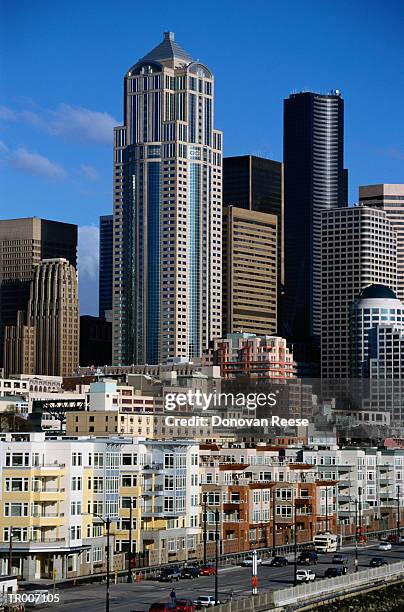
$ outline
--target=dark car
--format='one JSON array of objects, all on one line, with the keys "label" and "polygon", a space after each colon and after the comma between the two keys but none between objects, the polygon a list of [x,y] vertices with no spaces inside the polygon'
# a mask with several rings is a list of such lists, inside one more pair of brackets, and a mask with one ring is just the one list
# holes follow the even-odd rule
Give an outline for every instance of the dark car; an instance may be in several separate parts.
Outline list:
[{"label": "dark car", "polygon": [[333,556],[332,563],[335,564],[342,564],[344,565],[348,563],[348,559],[347,555],[343,554],[336,554]]},{"label": "dark car", "polygon": [[180,568],[176,568],[172,567],[174,568],[163,568],[158,578],[159,581],[164,582],[169,582],[178,581],[181,577],[181,573],[179,569]]},{"label": "dark car", "polygon": [[276,567],[283,567],[288,565],[288,559],[285,557],[280,556],[276,556],[271,560],[270,565]]},{"label": "dark car", "polygon": [[326,569],[324,576],[327,578],[331,578],[341,576],[346,574],[348,569],[344,566],[338,566],[336,567],[330,567]]},{"label": "dark car", "polygon": [[315,551],[304,551],[299,555],[298,560],[297,560],[299,564],[307,564],[305,565],[317,564],[318,556],[317,552]]},{"label": "dark car", "polygon": [[170,608],[169,604],[165,603],[152,603],[149,608],[149,612],[173,612],[173,608],[172,607]]},{"label": "dark car", "polygon": [[369,566],[372,567],[380,567],[384,565],[387,565],[387,561],[382,557],[373,557],[370,561]]},{"label": "dark car", "polygon": [[191,566],[183,568],[182,573],[182,578],[188,579],[192,579],[199,578],[200,572],[200,567]]}]

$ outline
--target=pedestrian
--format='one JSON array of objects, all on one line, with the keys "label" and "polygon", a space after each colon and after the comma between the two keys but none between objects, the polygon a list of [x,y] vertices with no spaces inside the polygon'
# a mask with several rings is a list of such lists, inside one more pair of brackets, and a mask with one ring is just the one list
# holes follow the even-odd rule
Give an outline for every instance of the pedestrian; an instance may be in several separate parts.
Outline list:
[{"label": "pedestrian", "polygon": [[173,588],[170,594],[171,603],[171,607],[176,607],[176,593],[174,589]]}]

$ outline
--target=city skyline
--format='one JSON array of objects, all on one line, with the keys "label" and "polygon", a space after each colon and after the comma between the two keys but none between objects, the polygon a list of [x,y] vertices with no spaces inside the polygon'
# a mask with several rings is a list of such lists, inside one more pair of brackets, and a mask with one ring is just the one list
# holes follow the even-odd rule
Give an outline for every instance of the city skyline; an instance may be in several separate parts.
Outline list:
[{"label": "city skyline", "polygon": [[[256,14],[247,14],[242,33],[230,19],[221,32],[222,45],[211,44],[208,30],[199,24],[189,29],[188,18],[173,16],[163,9],[151,28],[138,28],[134,37],[110,35],[111,59],[103,57],[103,68],[92,84],[87,76],[94,73],[97,45],[91,50],[95,35],[102,38],[113,15],[106,10],[95,16],[87,8],[78,15],[71,6],[68,11],[62,4],[52,12],[46,9],[31,14],[29,6],[5,7],[7,30],[2,37],[6,44],[16,31],[40,18],[48,25],[46,38],[36,40],[29,50],[31,63],[37,70],[26,71],[21,80],[22,60],[26,65],[27,43],[21,42],[4,68],[1,101],[2,154],[0,167],[3,201],[13,201],[12,216],[5,208],[1,217],[31,215],[34,197],[38,217],[75,222],[80,226],[80,266],[82,313],[96,313],[98,215],[111,213],[112,174],[110,146],[113,126],[120,123],[122,109],[119,92],[124,72],[160,35],[163,30],[173,29],[182,45],[209,65],[216,77],[216,127],[225,132],[224,155],[257,154],[282,161],[282,102],[291,92],[306,89],[323,92],[339,87],[344,95],[346,114],[346,165],[350,173],[350,204],[357,199],[358,184],[400,183],[403,152],[399,150],[400,136],[399,106],[383,94],[383,90],[390,91],[393,79],[397,99],[404,84],[397,78],[401,41],[393,35],[402,10],[398,3],[391,3],[391,10],[376,9],[357,27],[361,6],[335,8],[335,25],[330,28],[329,15],[317,9],[265,7],[262,27]],[[240,89],[235,104],[230,77],[233,63],[239,64]],[[69,78],[61,80],[56,69],[56,61],[63,61]],[[284,25],[272,30],[271,42],[267,42],[263,27],[272,23]],[[79,54],[69,46],[72,23],[76,33],[76,47],[85,51]],[[379,75],[376,89],[371,78],[379,61],[384,75]],[[302,11],[306,14],[305,32],[298,30]],[[316,35],[317,45],[307,46],[308,32]],[[247,52],[236,43],[241,34],[246,40]],[[94,21],[93,31],[87,39],[90,14]],[[37,73],[46,71],[47,81],[36,78]],[[265,76],[262,80],[262,57],[270,58],[263,63]],[[380,23],[386,23],[385,36],[380,30]],[[61,27],[60,11],[67,15]],[[373,43],[377,35],[377,57]],[[339,35],[343,23],[345,36]],[[295,39],[291,46],[288,35]],[[145,15],[149,9],[141,8]]]}]

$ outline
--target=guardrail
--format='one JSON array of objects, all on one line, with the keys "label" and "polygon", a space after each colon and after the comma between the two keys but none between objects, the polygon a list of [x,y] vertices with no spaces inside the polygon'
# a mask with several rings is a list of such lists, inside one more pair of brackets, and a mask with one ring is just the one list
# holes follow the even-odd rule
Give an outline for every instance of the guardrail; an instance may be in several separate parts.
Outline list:
[{"label": "guardrail", "polygon": [[301,603],[305,605],[311,601],[320,601],[324,602],[338,595],[357,591],[359,587],[365,587],[392,580],[397,576],[404,573],[404,561],[376,568],[369,569],[329,580],[325,579],[318,582],[308,583],[275,591],[266,592],[246,598],[236,600],[213,607],[211,612],[261,612],[274,608]]}]

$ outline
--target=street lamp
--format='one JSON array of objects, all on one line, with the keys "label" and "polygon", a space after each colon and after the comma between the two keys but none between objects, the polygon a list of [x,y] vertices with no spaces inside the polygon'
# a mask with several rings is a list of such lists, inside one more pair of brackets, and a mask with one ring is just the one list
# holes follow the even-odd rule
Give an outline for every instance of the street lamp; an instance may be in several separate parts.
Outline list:
[{"label": "street lamp", "polygon": [[130,505],[129,522],[130,520],[129,527],[129,542],[128,563],[128,568],[127,583],[131,583],[132,581],[132,557],[133,559],[132,552],[132,518],[133,502],[133,498],[130,498]]},{"label": "street lamp", "polygon": [[326,533],[330,532],[329,531],[328,526],[329,521],[328,520],[328,486],[325,487],[326,498],[325,502],[326,518]]},{"label": "street lamp", "polygon": [[292,505],[294,512],[294,586],[297,586],[297,525],[296,504],[296,500],[294,500],[293,507]]},{"label": "street lamp", "polygon": [[107,537],[107,557],[106,561],[107,566],[106,579],[106,604],[105,608],[106,612],[109,612],[110,608],[110,532],[111,520],[109,516],[105,519],[99,515],[93,515],[104,523],[106,527]]},{"label": "street lamp", "polygon": [[204,492],[203,495],[203,562],[205,566],[207,562],[207,492]]},{"label": "street lamp", "polygon": [[215,605],[219,604],[218,603],[218,575],[219,553],[219,511],[220,510],[216,509],[215,514]]},{"label": "street lamp", "polygon": [[399,539],[400,535],[400,485],[397,485],[397,536]]},{"label": "street lamp", "polygon": [[272,556],[275,557],[276,555],[276,510],[275,491],[276,493],[275,487],[273,487],[272,492],[272,503],[273,523],[272,544]]}]

